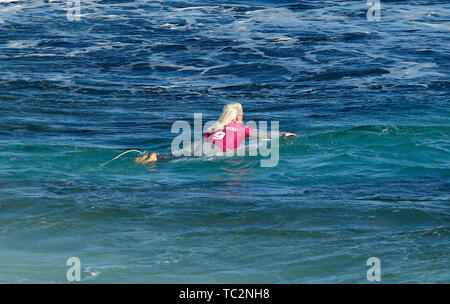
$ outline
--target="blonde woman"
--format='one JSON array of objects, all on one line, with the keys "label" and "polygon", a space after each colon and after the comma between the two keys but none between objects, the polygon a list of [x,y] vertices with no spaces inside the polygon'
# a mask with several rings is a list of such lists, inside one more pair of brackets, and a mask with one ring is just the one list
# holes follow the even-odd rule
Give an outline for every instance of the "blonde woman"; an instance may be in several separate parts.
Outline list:
[{"label": "blonde woman", "polygon": [[[296,136],[296,134],[287,132],[283,133],[275,132],[269,132],[263,133],[248,126],[242,125],[243,119],[243,113],[242,104],[235,102],[224,105],[222,113],[218,120],[209,128],[208,132],[204,134],[205,141],[219,149],[223,152],[225,152],[239,148],[239,147],[244,139],[250,136],[254,132],[259,132],[259,138],[263,137],[267,138],[269,137],[280,136],[284,137]],[[158,155],[155,153],[151,153],[150,155],[146,155],[136,158],[136,162],[145,163],[154,162],[158,160]]]}]

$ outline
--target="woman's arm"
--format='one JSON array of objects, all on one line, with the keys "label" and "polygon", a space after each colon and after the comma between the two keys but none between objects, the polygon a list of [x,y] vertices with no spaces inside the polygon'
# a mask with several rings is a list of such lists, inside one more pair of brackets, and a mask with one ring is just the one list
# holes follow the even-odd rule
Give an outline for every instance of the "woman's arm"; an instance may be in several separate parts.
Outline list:
[{"label": "woman's arm", "polygon": [[283,134],[282,135],[283,138],[290,137],[296,137],[296,134],[294,133],[286,132]]},{"label": "woman's arm", "polygon": [[277,137],[284,137],[282,138],[291,137],[296,137],[296,135],[295,133],[287,132],[269,131],[257,129],[254,129],[253,132],[258,132],[253,134],[257,135],[259,139],[261,139],[265,138],[266,139]]}]

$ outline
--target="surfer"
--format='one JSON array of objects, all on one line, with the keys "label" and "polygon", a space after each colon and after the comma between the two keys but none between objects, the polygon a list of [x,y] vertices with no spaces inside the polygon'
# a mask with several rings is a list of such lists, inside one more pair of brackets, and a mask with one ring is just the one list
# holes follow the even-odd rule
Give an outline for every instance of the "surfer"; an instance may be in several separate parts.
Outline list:
[{"label": "surfer", "polygon": [[[260,138],[263,136],[267,138],[276,136],[287,137],[296,137],[295,133],[286,132],[282,133],[275,131],[266,132],[259,130],[255,130],[249,126],[243,125],[243,109],[241,104],[237,102],[233,102],[225,105],[221,115],[217,121],[208,129],[208,132],[204,134],[204,140],[209,144],[214,146],[221,151],[225,152],[239,148],[243,140],[251,135],[255,131],[259,132]],[[150,154],[144,154],[134,160],[137,161],[135,162],[144,164],[158,161],[158,154],[154,152]]]}]

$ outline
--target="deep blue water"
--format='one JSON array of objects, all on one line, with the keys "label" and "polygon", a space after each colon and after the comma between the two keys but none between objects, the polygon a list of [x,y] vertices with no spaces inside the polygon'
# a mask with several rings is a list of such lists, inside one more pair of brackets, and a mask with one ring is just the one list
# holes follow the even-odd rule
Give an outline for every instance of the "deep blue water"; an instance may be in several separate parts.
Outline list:
[{"label": "deep blue water", "polygon": [[[0,6],[0,282],[66,282],[66,259],[77,256],[82,262],[82,282],[218,283],[366,283],[366,259],[377,256],[381,261],[382,283],[449,282],[450,176],[450,42],[450,6],[448,1],[381,1],[381,21],[368,22],[366,1],[158,1],[131,0],[81,1],[81,21],[68,21],[66,1],[1,1]],[[175,120],[193,121],[193,114],[202,112],[205,120],[217,119],[224,104],[235,101],[242,103],[246,120],[278,120],[283,131],[297,132],[297,138],[281,141],[279,166],[261,169],[258,158],[246,157],[204,159],[199,158],[159,163],[149,166],[136,165],[130,153],[100,169],[99,165],[128,149],[167,152],[175,135],[169,131]]]}]

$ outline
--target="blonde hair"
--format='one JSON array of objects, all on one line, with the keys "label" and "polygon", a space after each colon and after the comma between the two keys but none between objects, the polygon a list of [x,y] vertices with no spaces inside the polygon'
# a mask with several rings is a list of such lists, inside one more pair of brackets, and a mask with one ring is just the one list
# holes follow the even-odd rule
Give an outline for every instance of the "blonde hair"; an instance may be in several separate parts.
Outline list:
[{"label": "blonde hair", "polygon": [[208,132],[211,133],[224,128],[224,126],[233,121],[237,116],[242,115],[243,115],[243,111],[242,106],[241,104],[237,102],[233,102],[233,103],[226,104],[223,109],[222,113],[218,120],[209,128]]}]

